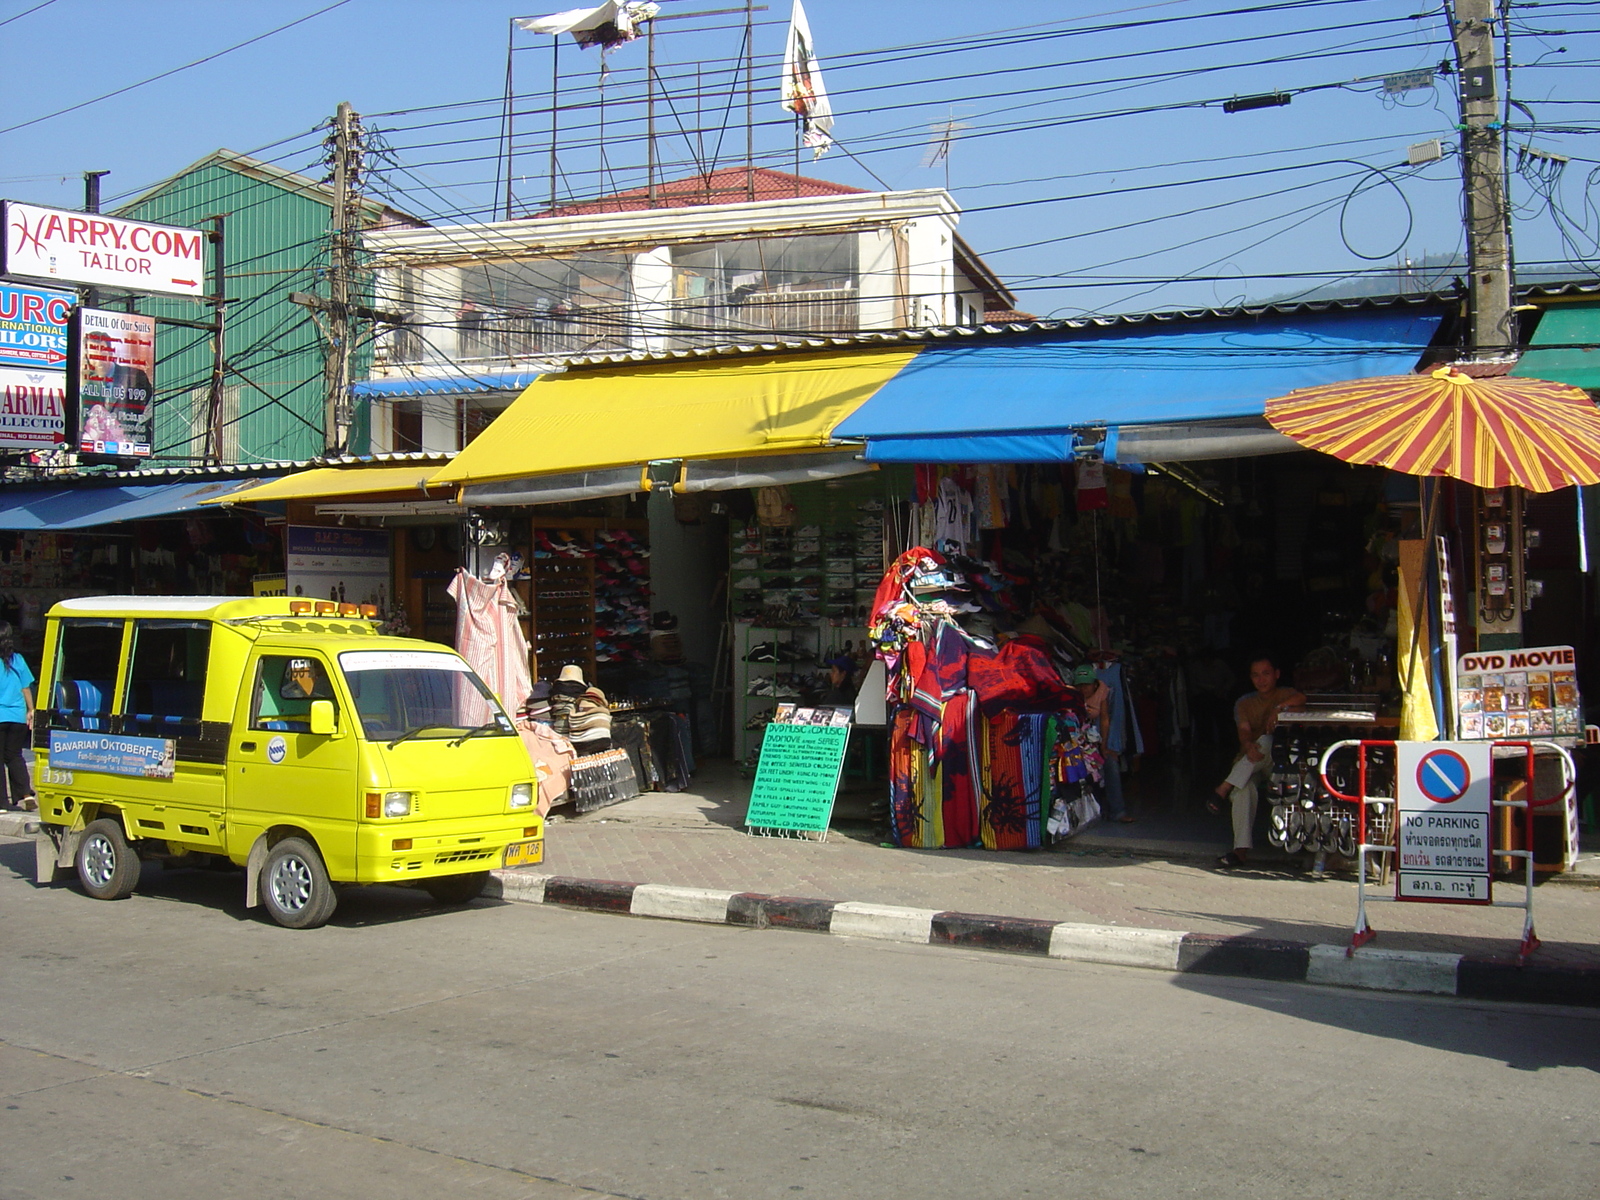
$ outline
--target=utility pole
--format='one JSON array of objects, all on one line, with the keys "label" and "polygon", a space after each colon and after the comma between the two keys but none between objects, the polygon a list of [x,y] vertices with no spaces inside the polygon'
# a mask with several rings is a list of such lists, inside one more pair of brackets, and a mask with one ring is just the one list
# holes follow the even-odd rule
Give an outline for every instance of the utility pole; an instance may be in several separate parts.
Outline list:
[{"label": "utility pole", "polygon": [[209,384],[207,405],[208,421],[204,445],[204,461],[207,466],[223,465],[223,416],[225,389],[225,374],[227,265],[225,243],[225,213],[209,217],[213,227],[208,237],[213,249],[213,366]]},{"label": "utility pole", "polygon": [[1464,212],[1469,274],[1469,360],[1508,358],[1516,351],[1509,207],[1507,198],[1504,142],[1497,98],[1495,44],[1496,0],[1455,0],[1452,24],[1459,69],[1461,151],[1464,188]]},{"label": "utility pole", "polygon": [[359,206],[357,191],[361,168],[361,126],[348,101],[339,103],[330,139],[333,193],[329,275],[329,300],[325,312],[328,347],[325,359],[325,452],[330,455],[346,453],[351,421],[349,401],[350,369],[350,289],[355,267],[355,229]]},{"label": "utility pole", "polygon": [[[85,171],[83,175],[85,192],[84,209],[85,213],[98,214],[101,210],[101,179],[111,172],[103,170],[99,171]],[[84,289],[84,306],[91,308],[99,307],[100,299],[98,288],[90,286]]]}]

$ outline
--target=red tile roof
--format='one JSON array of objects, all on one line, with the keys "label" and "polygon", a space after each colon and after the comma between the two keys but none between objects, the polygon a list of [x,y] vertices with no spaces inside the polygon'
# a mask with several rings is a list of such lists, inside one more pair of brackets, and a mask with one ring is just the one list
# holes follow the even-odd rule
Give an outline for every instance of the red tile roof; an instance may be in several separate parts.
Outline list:
[{"label": "red tile roof", "polygon": [[864,194],[864,189],[769,169],[739,166],[718,169],[708,173],[657,183],[655,203],[651,203],[647,188],[634,188],[589,200],[560,205],[529,215],[533,217],[561,217],[737,203],[833,195]]}]

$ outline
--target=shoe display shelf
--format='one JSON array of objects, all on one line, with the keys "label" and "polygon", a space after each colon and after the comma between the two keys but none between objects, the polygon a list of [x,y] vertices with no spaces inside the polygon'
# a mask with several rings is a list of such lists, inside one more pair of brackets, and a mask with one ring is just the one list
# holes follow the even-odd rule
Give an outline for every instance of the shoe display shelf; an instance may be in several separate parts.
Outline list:
[{"label": "shoe display shelf", "polygon": [[[780,702],[802,703],[804,698],[803,690],[789,682],[794,675],[812,673],[817,669],[820,629],[815,625],[804,627],[769,628],[750,621],[735,621],[734,626],[734,667],[735,741],[736,757],[741,761],[751,761],[758,755],[765,729],[760,717],[768,716]],[[751,652],[757,652],[757,658],[751,661]]]},{"label": "shoe display shelf", "polygon": [[548,517],[536,514],[512,519],[509,547],[521,555],[525,565],[512,584],[527,611],[522,623],[533,654],[532,671],[537,679],[554,680],[565,665],[577,665],[592,682],[607,662],[645,657],[648,652],[649,603],[648,522],[606,517]]}]

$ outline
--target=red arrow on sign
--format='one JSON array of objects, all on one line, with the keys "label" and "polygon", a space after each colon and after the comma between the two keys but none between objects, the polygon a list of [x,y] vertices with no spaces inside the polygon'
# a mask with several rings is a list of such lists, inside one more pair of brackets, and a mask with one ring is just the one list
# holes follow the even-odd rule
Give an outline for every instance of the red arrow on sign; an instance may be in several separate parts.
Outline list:
[{"label": "red arrow on sign", "polygon": [[196,286],[196,281],[174,278],[169,281],[186,286]]}]

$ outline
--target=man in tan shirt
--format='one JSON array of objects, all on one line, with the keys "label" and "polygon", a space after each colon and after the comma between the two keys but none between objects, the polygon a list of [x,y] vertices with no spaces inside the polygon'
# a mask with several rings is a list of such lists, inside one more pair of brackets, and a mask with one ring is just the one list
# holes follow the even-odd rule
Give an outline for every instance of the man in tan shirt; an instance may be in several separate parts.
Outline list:
[{"label": "man in tan shirt", "polygon": [[1220,810],[1220,800],[1231,800],[1234,849],[1218,860],[1221,866],[1230,868],[1243,865],[1253,844],[1252,832],[1258,800],[1258,780],[1271,773],[1272,738],[1281,711],[1303,707],[1306,697],[1294,688],[1279,686],[1280,673],[1270,656],[1260,656],[1250,663],[1250,679],[1256,691],[1241,698],[1235,703],[1234,715],[1240,752],[1227,777],[1215,789],[1219,801],[1208,801],[1208,808],[1215,812]]}]

